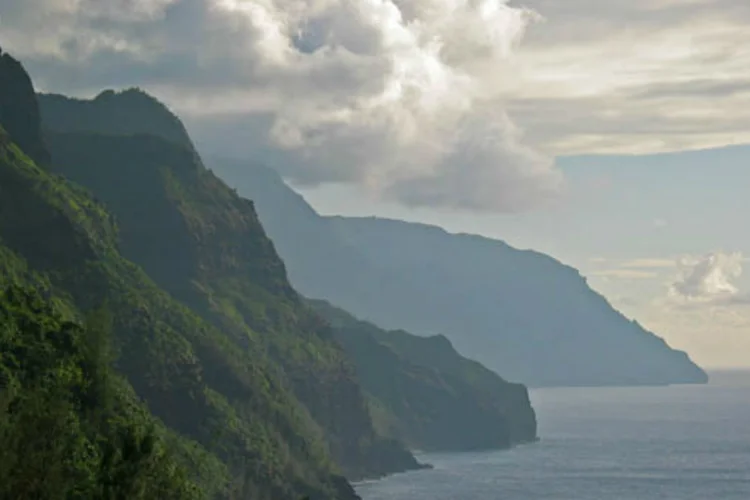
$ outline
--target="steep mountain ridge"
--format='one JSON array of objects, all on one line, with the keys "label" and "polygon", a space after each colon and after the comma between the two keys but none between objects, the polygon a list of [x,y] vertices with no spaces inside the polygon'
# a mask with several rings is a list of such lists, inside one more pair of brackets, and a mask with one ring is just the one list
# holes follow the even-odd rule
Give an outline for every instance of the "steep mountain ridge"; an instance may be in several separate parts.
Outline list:
[{"label": "steep mountain ridge", "polygon": [[278,375],[307,409],[324,432],[332,456],[350,478],[370,477],[417,467],[416,461],[396,443],[380,439],[374,432],[353,369],[330,335],[325,324],[305,307],[286,279],[285,268],[259,223],[251,202],[240,198],[201,165],[197,157],[174,143],[152,136],[109,136],[97,134],[49,133],[47,137],[56,170],[92,191],[117,216],[123,255],[139,265],[166,291],[250,350],[268,355],[280,368]]},{"label": "steep mountain ridge", "polygon": [[619,313],[600,294],[592,291],[578,271],[538,252],[517,250],[500,241],[473,235],[455,235],[433,226],[372,218],[321,217],[274,172],[245,161],[214,159],[210,165],[225,179],[254,201],[262,222],[286,262],[291,282],[302,294],[327,300],[366,320],[388,329],[403,328],[418,335],[446,335],[461,354],[476,360],[510,380],[536,386],[651,385],[706,382],[708,376],[683,353],[672,349],[661,339]]},{"label": "steep mountain ridge", "polygon": [[[269,352],[280,364],[298,398],[306,404],[328,435],[347,438],[329,443],[334,456],[351,478],[366,472],[362,457],[369,456],[371,461],[383,460],[380,471],[393,470],[393,463],[408,468],[415,465],[391,443],[373,438],[375,450],[366,454],[353,449],[352,443],[362,443],[360,428],[366,428],[365,412],[378,410],[369,405],[361,413],[341,412],[341,405],[322,396],[316,385],[327,385],[330,392],[358,393],[349,371],[327,371],[320,364],[315,372],[299,368],[316,364],[309,360],[299,363],[306,355],[325,353],[315,335],[305,343],[280,342],[286,335],[276,335],[291,329],[319,332],[324,339],[334,339],[347,346],[338,327],[332,330],[316,316],[300,309],[300,300],[285,278],[285,269],[260,226],[252,202],[240,198],[200,164],[200,159],[188,153],[179,143],[168,139],[176,134],[164,133],[157,137],[141,134],[149,129],[133,130],[135,135],[124,136],[100,123],[98,134],[54,131],[54,125],[46,124],[48,141],[56,159],[56,169],[95,192],[117,215],[121,228],[123,253],[142,266],[164,288],[207,319],[241,339],[247,339]],[[406,362],[404,366],[391,366],[383,358],[371,365],[370,377],[381,375],[397,383],[407,379],[398,377],[410,370],[425,373],[428,385],[411,384],[417,390],[434,384],[434,393],[428,398],[422,397],[422,408],[409,414],[409,435],[383,432],[388,436],[400,439],[419,435],[416,420],[429,419],[435,422],[418,438],[405,441],[422,449],[452,449],[499,448],[536,438],[535,418],[524,387],[506,383],[483,368],[459,357],[448,343],[448,358],[462,367],[430,365],[440,358]],[[347,324],[364,346],[370,337],[359,336],[360,327],[351,316]],[[478,372],[481,379],[492,381],[486,390],[478,390],[472,379]],[[73,113],[82,102],[70,99],[64,108]],[[313,224],[303,229],[306,240],[316,233]],[[49,113],[46,96],[40,96],[44,117]],[[448,430],[448,422],[471,430]],[[463,398],[456,398],[455,391],[468,389]],[[458,401],[463,407],[457,412],[449,407]],[[340,420],[320,418],[328,415],[341,415]],[[436,412],[446,411],[446,418],[435,417]],[[357,364],[357,375],[362,379],[362,366]],[[316,255],[310,244],[303,250]],[[395,348],[381,345],[397,356]],[[150,115],[165,109],[160,104]],[[247,297],[255,299],[248,309]],[[298,324],[287,324],[293,316]],[[276,307],[283,302],[287,310]],[[310,211],[314,223],[317,214]],[[407,415],[399,415],[406,423]]]},{"label": "steep mountain ridge", "polygon": [[[114,314],[114,327],[119,353],[118,367],[152,411],[171,428],[200,442],[226,460],[244,459],[250,467],[270,471],[271,477],[254,475],[251,479],[258,493],[273,498],[293,498],[304,492],[311,492],[319,498],[327,498],[345,482],[326,479],[326,455],[312,430],[316,427],[302,414],[294,414],[295,400],[261,358],[247,356],[221,332],[206,324],[151,283],[141,270],[121,258],[109,243],[115,232],[97,231],[100,226],[111,229],[104,211],[83,194],[77,194],[65,184],[47,175],[30,162],[19,164],[24,158],[12,149],[0,153],[0,185],[11,187],[0,199],[0,239],[13,254],[23,257],[29,267],[48,273],[52,286],[84,312],[106,299]],[[285,471],[290,458],[309,468],[296,479]],[[353,492],[342,494],[339,498],[354,498]],[[81,209],[92,211],[90,216],[80,214]],[[248,421],[246,412],[252,412],[254,419]],[[285,441],[298,443],[292,449]]]},{"label": "steep mountain ridge", "polygon": [[[73,314],[82,314],[106,303],[111,310],[118,369],[154,414],[176,433],[195,441],[190,450],[197,446],[206,450],[205,460],[192,452],[192,468],[207,493],[228,494],[227,477],[239,473],[243,480],[244,498],[283,500],[297,500],[304,495],[316,500],[355,500],[356,494],[331,461],[332,443],[306,406],[300,403],[282,367],[268,353],[201,318],[157,286],[140,267],[121,257],[117,243],[128,235],[100,203],[85,190],[37,166],[3,133],[0,151],[0,278],[30,279],[30,274],[39,273],[53,294],[64,299]],[[391,442],[372,439],[371,448],[381,445],[383,463],[360,465],[369,474],[383,473],[383,468],[400,466],[391,461],[391,451],[416,465],[413,457]],[[339,402],[344,412],[366,406],[363,399],[355,390],[343,395],[331,394],[321,400]],[[341,359],[334,342],[319,340],[336,363]],[[311,365],[311,379],[319,375]],[[280,337],[293,338],[288,331]],[[86,151],[78,152],[90,159]]]}]

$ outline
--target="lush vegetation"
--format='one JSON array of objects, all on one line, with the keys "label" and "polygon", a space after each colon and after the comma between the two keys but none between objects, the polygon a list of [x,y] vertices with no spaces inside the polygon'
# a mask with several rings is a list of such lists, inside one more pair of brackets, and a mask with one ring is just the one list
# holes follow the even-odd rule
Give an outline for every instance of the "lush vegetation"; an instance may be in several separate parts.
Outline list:
[{"label": "lush vegetation", "polygon": [[116,250],[117,228],[103,207],[83,192],[41,170],[10,143],[0,149],[0,184],[3,188],[0,204],[0,236],[8,251],[22,257],[30,268],[46,273],[53,287],[80,311],[89,310],[106,298],[111,306],[118,358],[116,365],[150,409],[172,429],[197,441],[225,463],[224,470],[201,466],[208,487],[222,482],[228,465],[241,464],[252,498],[295,498],[299,493],[312,492],[323,498],[348,497],[336,492],[348,486],[334,475],[324,447],[305,413],[275,375],[274,368],[261,357],[254,358],[220,330],[206,323],[153,284],[141,270],[121,257]]},{"label": "lush vegetation", "polygon": [[92,313],[84,326],[70,321],[35,289],[10,283],[0,294],[0,497],[18,499],[181,499],[201,498],[203,492],[190,481],[187,468],[175,460],[164,431],[139,404],[125,382],[111,370],[109,319],[105,309]]},{"label": "lush vegetation", "polygon": [[385,331],[370,323],[358,320],[347,313],[322,301],[310,301],[310,305],[332,324],[336,337],[356,364],[363,389],[368,393],[372,414],[381,433],[406,442],[415,449],[436,451],[502,448],[536,439],[536,417],[529,401],[528,392],[524,386],[507,382],[478,363],[462,357],[444,336],[420,337],[401,331]]},{"label": "lush vegetation", "polygon": [[[261,350],[249,347],[249,338],[241,339],[206,321],[157,286],[139,267],[121,256],[120,243],[126,236],[106,208],[86,191],[36,165],[4,131],[0,135],[0,283],[15,281],[42,284],[72,319],[107,302],[112,318],[112,343],[116,358],[113,366],[122,377],[124,387],[146,403],[148,410],[166,425],[165,442],[171,443],[200,490],[208,496],[228,496],[236,489],[238,498],[285,500],[308,496],[313,499],[354,499],[354,492],[332,462],[323,432],[296,397],[278,366]],[[34,362],[35,349],[23,363]],[[12,122],[8,129],[19,129]],[[28,78],[22,71],[17,77]]]},{"label": "lush vegetation", "polygon": [[[47,142],[54,158],[53,169],[92,191],[119,220],[122,255],[139,265],[162,288],[224,334],[223,341],[235,346],[230,355],[249,365],[260,366],[300,404],[307,420],[295,432],[304,435],[312,430],[335,463],[349,479],[359,479],[417,467],[417,461],[400,444],[377,435],[351,363],[333,339],[325,322],[306,308],[287,280],[285,268],[260,224],[251,202],[240,197],[201,164],[199,157],[179,144],[153,135],[124,136],[100,129],[99,133],[53,132],[48,124]],[[222,362],[230,353],[217,353],[210,363]],[[217,390],[225,395],[225,381],[218,381]],[[322,451],[315,460],[324,461]]]},{"label": "lush vegetation", "polygon": [[447,341],[416,338],[402,332],[384,332],[325,305],[310,307],[289,284],[285,267],[259,221],[253,203],[240,197],[203,165],[181,123],[167,108],[141,91],[106,92],[90,102],[49,95],[41,96],[39,112],[28,75],[17,62],[5,55],[0,68],[0,97],[10,88],[18,98],[0,102],[0,192],[0,484],[0,497],[52,499],[93,498],[222,498],[264,500],[352,500],[357,497],[348,481],[421,467],[403,443],[419,448],[452,449],[505,446],[535,437],[535,421],[524,387],[507,383],[480,366],[458,356]]}]

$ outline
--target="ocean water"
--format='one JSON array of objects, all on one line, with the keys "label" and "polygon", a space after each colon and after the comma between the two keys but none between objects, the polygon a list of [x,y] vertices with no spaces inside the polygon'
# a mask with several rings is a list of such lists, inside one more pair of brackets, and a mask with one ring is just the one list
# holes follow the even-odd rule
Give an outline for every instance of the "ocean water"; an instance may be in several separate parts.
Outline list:
[{"label": "ocean water", "polygon": [[532,391],[532,400],[538,415],[540,442],[500,452],[420,455],[420,459],[434,465],[435,469],[392,476],[382,480],[359,484],[356,488],[364,500],[739,500],[750,500],[750,373],[742,372],[711,373],[711,384],[704,386],[679,386],[656,388],[545,389]]}]

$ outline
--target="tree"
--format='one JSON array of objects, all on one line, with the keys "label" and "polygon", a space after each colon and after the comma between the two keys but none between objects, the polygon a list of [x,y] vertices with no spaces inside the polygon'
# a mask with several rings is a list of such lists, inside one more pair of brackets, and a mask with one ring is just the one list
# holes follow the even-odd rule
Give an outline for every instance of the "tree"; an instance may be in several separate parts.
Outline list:
[{"label": "tree", "polygon": [[95,499],[109,500],[172,499],[177,500],[202,498],[202,493],[187,477],[186,473],[169,454],[151,419],[133,410],[121,388],[124,383],[111,371],[112,355],[110,344],[111,317],[105,307],[90,313],[83,326],[63,319],[52,303],[35,290],[12,285],[0,294],[0,497],[20,500]]}]

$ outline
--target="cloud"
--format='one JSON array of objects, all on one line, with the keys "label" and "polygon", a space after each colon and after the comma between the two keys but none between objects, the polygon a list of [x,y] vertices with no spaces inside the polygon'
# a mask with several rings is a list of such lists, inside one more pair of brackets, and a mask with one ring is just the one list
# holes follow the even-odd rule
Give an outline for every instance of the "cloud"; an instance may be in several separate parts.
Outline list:
[{"label": "cloud", "polygon": [[624,268],[659,269],[676,267],[677,264],[674,259],[654,258],[637,258],[639,259],[628,260],[620,263],[620,267]]},{"label": "cloud", "polygon": [[557,154],[606,153],[637,154],[721,146],[750,141],[750,121],[743,112],[750,104],[750,52],[742,50],[750,41],[747,25],[750,20],[750,3],[737,0],[618,0],[603,2],[599,0],[528,0],[524,3],[539,12],[546,20],[530,27],[517,56],[518,70],[513,79],[506,81],[506,91],[511,98],[509,110],[523,127],[531,131],[529,139],[543,150]]},{"label": "cloud", "polygon": [[551,158],[527,146],[522,130],[509,118],[502,82],[514,72],[513,54],[530,24],[538,17],[530,10],[511,6],[504,0],[26,0],[0,0],[5,48],[27,61],[43,87],[80,93],[104,86],[140,85],[154,91],[194,123],[233,124],[238,131],[233,148],[253,156],[258,146],[269,149],[273,162],[293,182],[305,185],[333,182],[357,183],[385,197],[413,206],[438,206],[481,210],[512,211],[527,209],[554,197],[562,187],[562,177]]},{"label": "cloud", "polygon": [[608,270],[597,271],[590,274],[593,276],[608,278],[627,279],[627,280],[636,279],[652,279],[658,276],[656,273],[652,272],[630,269],[606,269]]},{"label": "cloud", "polygon": [[592,274],[602,276],[608,275],[613,277],[619,275],[624,277],[629,273],[635,273],[630,276],[634,277],[639,273],[641,278],[652,277],[656,277],[655,272],[676,267],[678,262],[673,258],[638,258],[632,259],[610,258],[599,256],[588,259],[590,263],[599,269]]},{"label": "cloud", "polygon": [[678,261],[679,273],[676,279],[669,287],[669,298],[678,303],[685,305],[726,305],[750,303],[747,295],[742,293],[736,284],[736,280],[742,275],[744,258],[741,253],[728,253],[716,252],[699,257],[686,257]]}]

